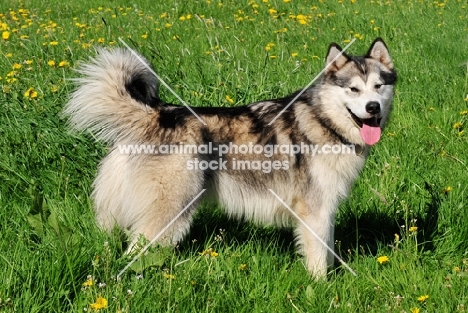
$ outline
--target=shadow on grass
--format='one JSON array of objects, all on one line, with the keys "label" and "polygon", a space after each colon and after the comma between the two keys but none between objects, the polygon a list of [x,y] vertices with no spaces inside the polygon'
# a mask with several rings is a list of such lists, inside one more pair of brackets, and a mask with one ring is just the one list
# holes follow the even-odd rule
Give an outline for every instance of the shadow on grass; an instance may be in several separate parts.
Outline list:
[{"label": "shadow on grass", "polygon": [[[215,208],[205,203],[200,208],[194,219],[189,235],[179,246],[179,251],[196,251],[200,252],[216,242],[216,236],[221,235],[223,242],[229,246],[238,246],[253,241],[263,249],[276,245],[275,249],[279,252],[291,254],[295,253],[295,243],[292,229],[286,229],[273,226],[266,227],[257,225],[244,221],[235,220],[228,217],[219,208]],[[335,228],[335,238],[338,243],[335,249],[342,258],[349,261],[355,254],[368,255],[375,255],[380,247],[394,244],[395,234],[402,236],[401,225],[407,224],[405,220],[396,218],[389,212],[394,212],[394,204],[390,204],[387,210],[383,211],[375,207],[362,214],[356,215],[349,210],[350,213],[341,215]],[[414,217],[417,221],[418,228],[418,241],[424,250],[434,250],[433,238],[437,233],[437,227],[439,216],[439,209],[441,201],[441,193],[429,184],[425,183],[427,199],[424,206],[420,208]]]},{"label": "shadow on grass", "polygon": [[233,219],[224,214],[221,209],[208,204],[203,204],[199,209],[193,221],[190,232],[179,246],[181,251],[188,250],[194,250],[200,252],[209,247],[210,244],[214,244],[218,239],[216,238],[222,238],[224,245],[231,246],[239,246],[252,241],[264,248],[275,246],[275,250],[282,253],[294,254],[295,250],[294,237],[291,229],[272,226],[259,226],[243,220]]},{"label": "shadow on grass", "polygon": [[[340,241],[338,252],[344,259],[349,259],[349,255],[357,253],[365,255],[376,255],[379,247],[388,246],[394,244],[396,233],[402,239],[405,232],[410,225],[402,218],[397,218],[391,215],[395,210],[395,203],[391,203],[385,212],[376,207],[364,213],[357,215],[351,213],[341,216],[340,221],[337,225],[335,231],[335,238]],[[433,239],[437,234],[438,228],[439,212],[442,194],[433,186],[425,181],[426,201],[417,211],[412,218],[416,219],[418,228],[417,238],[420,245],[420,249],[427,250],[434,250],[434,244]]]}]

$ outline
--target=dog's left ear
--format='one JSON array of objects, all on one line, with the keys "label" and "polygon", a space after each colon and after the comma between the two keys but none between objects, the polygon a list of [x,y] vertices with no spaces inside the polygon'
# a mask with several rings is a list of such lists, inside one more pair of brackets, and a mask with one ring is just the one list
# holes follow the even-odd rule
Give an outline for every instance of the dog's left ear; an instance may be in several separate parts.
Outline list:
[{"label": "dog's left ear", "polygon": [[387,46],[381,38],[377,38],[372,44],[366,56],[368,58],[372,58],[378,61],[386,66],[391,70],[393,69],[393,63],[390,56]]}]

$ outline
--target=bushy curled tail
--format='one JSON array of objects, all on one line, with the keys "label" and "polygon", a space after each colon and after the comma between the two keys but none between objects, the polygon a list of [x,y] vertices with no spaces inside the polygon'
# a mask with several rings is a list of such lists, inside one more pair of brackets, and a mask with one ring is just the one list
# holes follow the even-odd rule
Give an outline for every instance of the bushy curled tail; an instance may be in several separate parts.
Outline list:
[{"label": "bushy curled tail", "polygon": [[158,102],[158,84],[157,80],[148,67],[149,63],[142,57],[134,55],[130,50],[118,48],[110,50],[101,49],[95,58],[91,58],[89,62],[82,64],[77,71],[81,74],[80,78],[74,79],[78,88],[72,93],[69,101],[65,106],[63,114],[69,118],[69,123],[72,128],[80,131],[87,130],[92,133],[100,140],[112,143],[123,141],[138,141],[142,133],[147,127],[153,111],[152,107],[156,106]]}]

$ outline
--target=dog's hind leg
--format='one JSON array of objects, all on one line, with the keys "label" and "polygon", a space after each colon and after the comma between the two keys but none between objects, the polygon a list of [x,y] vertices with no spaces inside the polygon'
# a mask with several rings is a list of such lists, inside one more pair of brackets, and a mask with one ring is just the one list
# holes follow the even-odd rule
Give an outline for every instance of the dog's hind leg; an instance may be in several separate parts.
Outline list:
[{"label": "dog's hind leg", "polygon": [[[195,210],[200,201],[200,197],[188,207],[189,203],[199,194],[203,187],[204,175],[201,170],[187,170],[186,163],[187,156],[181,155],[168,155],[155,157],[145,157],[145,160],[132,160],[128,177],[124,184],[124,191],[125,195],[123,209],[131,221],[129,228],[133,236],[144,235],[149,241],[153,240],[155,236],[160,235],[156,242],[164,245],[177,243],[188,233]],[[174,220],[174,218],[185,209],[184,213]],[[161,234],[160,234],[169,224],[171,225]]]},{"label": "dog's hind leg", "polygon": [[[178,155],[126,155],[122,157],[115,155],[102,165],[96,184],[95,199],[100,201],[96,203],[98,219],[104,227],[110,230],[115,223],[121,228],[129,230],[132,237],[130,251],[140,235],[151,241],[159,234],[160,235],[156,242],[165,245],[170,245],[179,242],[189,230],[193,215],[200,199],[195,200],[188,208],[187,206],[200,192],[203,188],[204,176],[203,172],[199,170],[188,170],[186,164],[190,156],[177,154]],[[104,201],[100,198],[105,194],[116,198]],[[109,190],[109,186],[113,186],[117,189],[110,194],[104,191]],[[174,221],[172,220],[185,208],[185,212]],[[161,235],[160,233],[170,224],[170,225]],[[101,191],[100,187],[108,186]],[[107,207],[113,204],[113,208]]]},{"label": "dog's hind leg", "polygon": [[93,184],[93,191],[91,197],[92,198],[96,215],[96,220],[100,227],[110,232],[116,224],[124,228],[126,227],[122,210],[123,198],[124,200],[123,186],[128,166],[129,155],[120,153],[118,149],[113,149],[101,162],[99,168],[98,174]]}]

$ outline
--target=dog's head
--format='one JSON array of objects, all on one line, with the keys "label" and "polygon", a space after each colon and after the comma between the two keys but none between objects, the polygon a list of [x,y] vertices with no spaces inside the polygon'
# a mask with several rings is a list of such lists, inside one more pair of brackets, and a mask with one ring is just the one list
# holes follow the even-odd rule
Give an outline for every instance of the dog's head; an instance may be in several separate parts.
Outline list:
[{"label": "dog's head", "polygon": [[393,88],[396,81],[396,73],[386,45],[382,39],[378,38],[372,44],[365,56],[351,56],[343,53],[339,45],[334,43],[330,45],[326,59],[327,67],[324,74],[325,84],[333,90],[335,104],[339,105],[342,112],[348,117],[348,121],[353,123],[353,127],[358,128],[362,139],[367,145],[372,145],[379,141],[381,132],[388,118],[391,108],[391,102],[393,95]]}]

